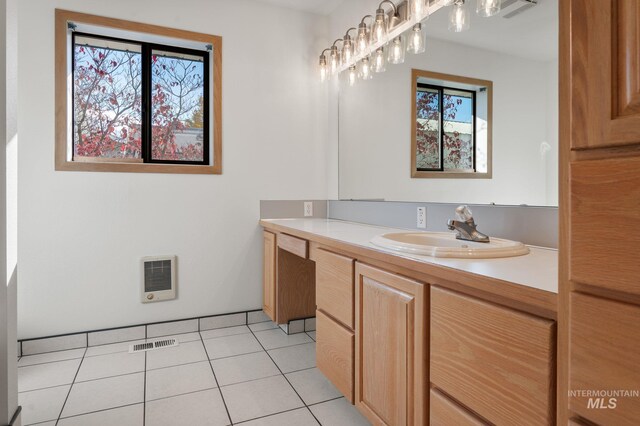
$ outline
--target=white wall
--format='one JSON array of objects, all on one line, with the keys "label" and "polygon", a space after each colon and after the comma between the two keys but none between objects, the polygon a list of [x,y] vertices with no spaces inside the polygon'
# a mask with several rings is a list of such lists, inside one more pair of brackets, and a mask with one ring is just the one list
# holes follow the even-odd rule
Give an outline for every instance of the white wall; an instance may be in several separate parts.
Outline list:
[{"label": "white wall", "polygon": [[[17,103],[17,63],[17,0],[8,0],[0,3],[0,135],[3,147],[0,151],[0,275],[4,280],[0,287],[0,424],[9,424],[18,407],[17,366],[17,344],[16,340],[17,320],[17,202],[17,119],[16,115]],[[16,424],[20,424],[19,417]]]},{"label": "white wall", "polygon": [[[34,0],[19,2],[19,73],[21,140],[19,171],[19,260],[20,264],[19,337],[23,338],[236,311],[261,307],[261,236],[258,225],[260,199],[327,198],[327,88],[319,84],[315,71],[318,49],[325,45],[326,20],[317,16],[243,0],[226,1]],[[54,172],[54,11],[54,7],[220,35],[223,39],[223,176],[65,172]],[[139,302],[139,260],[143,255],[174,254],[178,256],[178,300],[145,305]]]},{"label": "white wall", "polygon": [[[353,87],[341,83],[340,94],[339,138],[340,142],[340,199],[383,198],[388,200],[462,203],[547,205],[547,157],[540,155],[540,145],[548,139],[547,112],[548,93],[558,88],[549,87],[549,64],[439,40],[428,40],[427,53],[419,55],[408,55],[403,65],[388,65],[386,72]],[[410,177],[411,72],[412,68],[420,69],[493,81],[493,179],[414,179]]]}]

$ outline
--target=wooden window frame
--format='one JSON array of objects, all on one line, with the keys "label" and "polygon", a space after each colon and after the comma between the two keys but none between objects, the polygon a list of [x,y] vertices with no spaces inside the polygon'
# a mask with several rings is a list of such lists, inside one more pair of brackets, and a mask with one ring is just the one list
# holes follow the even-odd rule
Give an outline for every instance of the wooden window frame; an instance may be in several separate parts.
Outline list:
[{"label": "wooden window frame", "polygon": [[[195,174],[222,174],[222,74],[222,38],[218,36],[111,18],[58,9],[55,10],[55,118],[55,171],[66,171],[113,172]],[[68,150],[68,121],[73,118],[68,116],[68,55],[73,54],[68,47],[68,22],[79,23],[103,27],[186,40],[201,42],[212,46],[213,73],[210,86],[213,91],[211,98],[213,107],[209,145],[213,155],[213,161],[207,165],[152,163],[144,163],[137,161],[110,161],[110,159],[84,159],[74,162]]]},{"label": "wooden window frame", "polygon": [[[410,174],[412,178],[432,178],[447,179],[454,178],[477,179],[492,179],[492,136],[493,114],[493,82],[488,80],[484,80],[428,71],[416,69],[412,69],[411,78],[411,166]],[[418,88],[417,85],[418,78],[424,78],[464,84],[468,85],[486,87],[487,91],[487,172],[466,171],[456,170],[452,171],[442,170],[425,171],[417,169],[417,130],[416,119],[417,111],[416,100]],[[476,142],[475,110],[476,106],[474,106],[474,150],[476,149]],[[476,161],[477,153],[474,152],[474,168]],[[446,83],[439,85],[445,87]]]}]

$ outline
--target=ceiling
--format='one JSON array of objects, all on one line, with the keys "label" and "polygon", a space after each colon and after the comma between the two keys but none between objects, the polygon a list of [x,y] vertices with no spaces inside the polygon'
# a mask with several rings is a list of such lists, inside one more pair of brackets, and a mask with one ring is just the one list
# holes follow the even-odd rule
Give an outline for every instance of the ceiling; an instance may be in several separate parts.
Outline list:
[{"label": "ceiling", "polygon": [[328,15],[336,9],[341,4],[345,2],[345,0],[257,0],[257,1],[277,6],[284,7],[301,11],[324,15]]}]

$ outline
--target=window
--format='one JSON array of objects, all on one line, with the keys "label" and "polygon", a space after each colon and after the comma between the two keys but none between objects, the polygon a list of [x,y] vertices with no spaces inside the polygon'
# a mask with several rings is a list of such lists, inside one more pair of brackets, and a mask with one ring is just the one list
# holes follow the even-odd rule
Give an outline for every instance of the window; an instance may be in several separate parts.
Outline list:
[{"label": "window", "polygon": [[[56,10],[57,45],[64,43],[65,49],[57,49],[56,54],[66,58],[57,61],[57,106],[56,170],[67,170],[188,173],[221,173],[220,82],[221,41],[219,37]],[[110,28],[103,30],[107,20]]]},{"label": "window", "polygon": [[412,123],[413,140],[412,147],[412,177],[490,177],[490,118],[491,82],[413,70],[414,78],[414,87]]}]

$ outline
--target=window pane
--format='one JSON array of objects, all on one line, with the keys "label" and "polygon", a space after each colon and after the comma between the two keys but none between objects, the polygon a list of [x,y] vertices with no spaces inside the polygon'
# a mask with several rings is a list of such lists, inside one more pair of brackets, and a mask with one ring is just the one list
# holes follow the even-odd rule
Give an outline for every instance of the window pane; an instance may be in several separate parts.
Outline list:
[{"label": "window pane", "polygon": [[141,46],[135,44],[82,36],[76,36],[74,47],[73,97],[74,119],[73,126],[74,158],[78,161],[81,157],[106,158],[122,158],[137,159],[141,158]]},{"label": "window pane", "polygon": [[205,99],[204,86],[204,57],[153,50],[152,55],[152,159],[157,160],[192,161],[204,161],[204,103]]},{"label": "window pane", "polygon": [[429,169],[441,169],[440,148],[440,133],[439,116],[440,96],[438,90],[429,88],[418,88],[417,94],[416,105],[417,116],[416,119],[416,168],[420,170]]},{"label": "window pane", "polygon": [[443,119],[444,141],[444,170],[469,170],[473,171],[473,158],[474,154],[473,127],[474,118],[473,103],[473,93],[455,90],[445,89],[443,92]]}]

